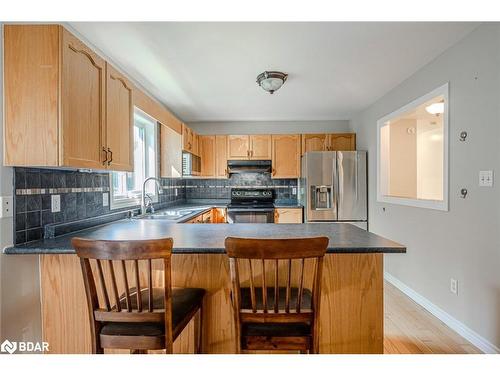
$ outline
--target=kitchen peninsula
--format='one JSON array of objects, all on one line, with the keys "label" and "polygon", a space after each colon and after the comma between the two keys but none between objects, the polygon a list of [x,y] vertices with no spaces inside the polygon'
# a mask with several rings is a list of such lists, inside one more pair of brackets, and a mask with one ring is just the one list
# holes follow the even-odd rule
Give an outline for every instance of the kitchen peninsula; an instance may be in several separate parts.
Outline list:
[{"label": "kitchen peninsula", "polygon": [[[234,331],[230,300],[230,287],[228,259],[224,252],[224,239],[229,236],[272,238],[308,237],[326,235],[330,240],[324,266],[321,308],[320,353],[383,353],[383,253],[406,253],[406,247],[349,224],[334,223],[296,224],[181,224],[164,220],[138,219],[124,219],[102,226],[80,231],[76,235],[80,237],[114,240],[130,240],[172,237],[174,241],[172,264],[172,282],[175,287],[200,287],[207,290],[203,308],[203,335],[202,352],[207,353],[234,353]],[[69,243],[74,233],[54,238],[42,240],[5,249],[6,254],[40,254],[43,338],[50,343],[51,353],[90,353],[90,334],[87,309],[79,261]],[[191,322],[174,344],[174,351],[178,353],[192,352],[194,327]]]}]

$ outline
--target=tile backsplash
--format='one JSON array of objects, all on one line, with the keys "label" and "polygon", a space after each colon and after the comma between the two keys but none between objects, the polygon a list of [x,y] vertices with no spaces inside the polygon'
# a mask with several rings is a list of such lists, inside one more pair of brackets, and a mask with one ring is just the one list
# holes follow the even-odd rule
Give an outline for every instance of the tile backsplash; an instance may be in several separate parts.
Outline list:
[{"label": "tile backsplash", "polygon": [[[103,207],[103,194],[108,194],[109,202],[110,184],[110,177],[108,172],[81,172],[73,170],[61,170],[26,168],[15,168],[14,169],[14,181],[15,211],[14,231],[15,245],[42,239],[47,232],[46,227],[51,228],[56,225],[70,223],[67,227],[76,228],[79,222],[98,217],[114,217],[107,214],[139,208],[136,206],[111,210],[109,205]],[[184,179],[162,178],[162,191],[159,202],[154,205],[156,209],[162,208],[194,199],[206,199],[229,200],[231,188],[246,187],[266,187],[275,189],[275,197],[278,202],[297,201],[297,179],[271,179],[270,174],[249,173],[232,175],[229,179]],[[60,195],[60,212],[51,213],[51,196],[55,194]]]},{"label": "tile backsplash", "polygon": [[297,179],[272,179],[270,174],[260,173],[248,173],[244,174],[234,174],[228,179],[186,179],[186,199],[230,199],[230,192],[231,188],[247,187],[258,188],[268,187],[274,189],[276,194],[275,198],[279,201],[297,200]]},{"label": "tile backsplash", "polygon": [[[44,238],[44,227],[49,225],[73,222],[134,208],[132,207],[111,210],[109,205],[103,207],[103,194],[108,194],[109,203],[109,172],[95,172],[89,173],[76,171],[24,168],[14,168],[14,183],[15,211],[14,232],[15,244],[19,244],[38,240]],[[159,208],[185,200],[185,188],[183,179],[170,179],[164,178],[162,182],[162,193],[158,202],[154,207]],[[51,213],[51,197],[54,193],[60,195],[60,212]],[[176,188],[178,195],[174,195]]]}]

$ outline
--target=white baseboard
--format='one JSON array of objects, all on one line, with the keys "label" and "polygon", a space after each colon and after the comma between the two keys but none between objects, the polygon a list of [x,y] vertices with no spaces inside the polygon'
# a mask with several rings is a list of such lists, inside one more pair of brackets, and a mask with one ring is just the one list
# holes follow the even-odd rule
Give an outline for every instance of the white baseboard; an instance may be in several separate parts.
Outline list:
[{"label": "white baseboard", "polygon": [[445,324],[451,329],[474,345],[483,352],[489,354],[500,354],[500,348],[499,348],[471,329],[434,304],[430,301],[387,272],[384,272],[384,279],[393,285],[406,295],[433,315]]}]

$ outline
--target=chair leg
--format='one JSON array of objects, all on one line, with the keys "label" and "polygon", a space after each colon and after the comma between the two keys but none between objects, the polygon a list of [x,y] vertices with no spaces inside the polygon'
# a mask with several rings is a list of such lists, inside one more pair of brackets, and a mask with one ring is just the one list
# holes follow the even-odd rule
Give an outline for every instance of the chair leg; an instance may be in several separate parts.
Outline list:
[{"label": "chair leg", "polygon": [[130,352],[130,354],[147,354],[147,350],[137,349],[131,349]]},{"label": "chair leg", "polygon": [[202,352],[202,338],[203,324],[202,320],[203,316],[203,309],[201,305],[200,307],[194,318],[194,326],[195,348],[195,354],[201,354]]}]

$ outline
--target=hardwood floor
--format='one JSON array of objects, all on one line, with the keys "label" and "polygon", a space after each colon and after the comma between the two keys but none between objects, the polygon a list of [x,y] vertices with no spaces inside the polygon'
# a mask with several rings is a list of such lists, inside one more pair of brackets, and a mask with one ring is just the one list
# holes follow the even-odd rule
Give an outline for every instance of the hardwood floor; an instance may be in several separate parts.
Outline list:
[{"label": "hardwood floor", "polygon": [[384,354],[462,354],[481,353],[477,348],[457,334],[428,312],[405,295],[391,284],[385,282],[384,287],[384,309],[385,313],[384,326]]}]

